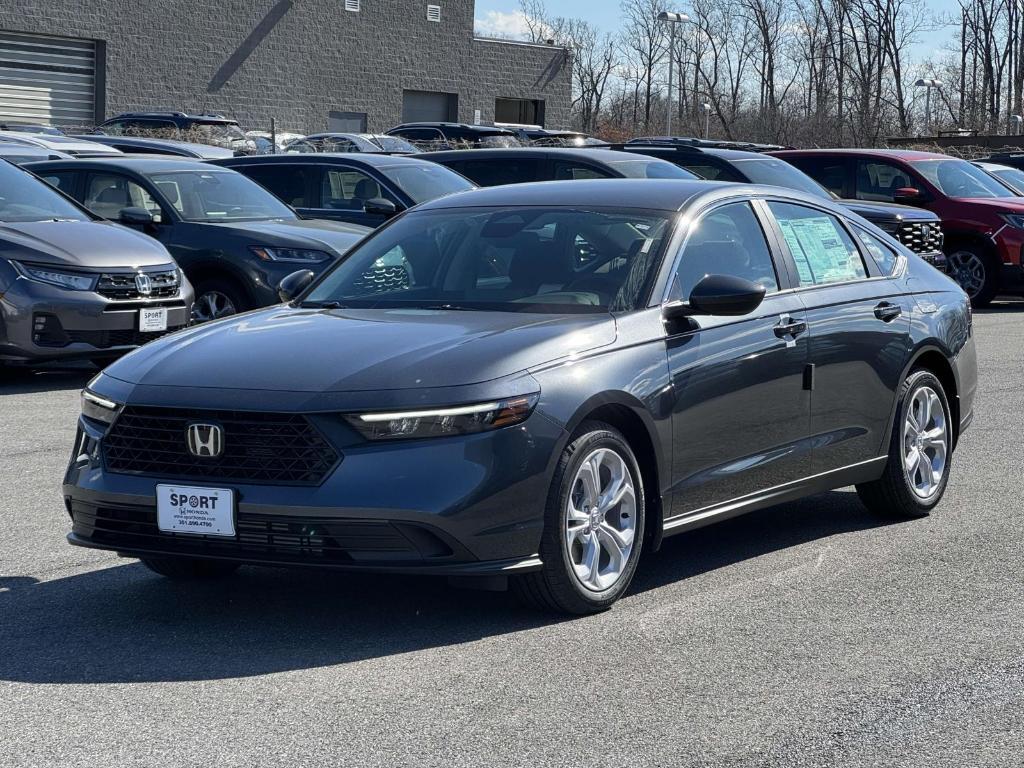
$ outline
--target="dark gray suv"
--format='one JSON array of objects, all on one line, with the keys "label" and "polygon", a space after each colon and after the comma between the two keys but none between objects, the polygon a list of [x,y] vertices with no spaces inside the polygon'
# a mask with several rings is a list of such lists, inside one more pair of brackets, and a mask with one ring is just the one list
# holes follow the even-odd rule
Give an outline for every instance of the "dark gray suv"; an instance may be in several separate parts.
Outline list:
[{"label": "dark gray suv", "polygon": [[114,358],[141,344],[187,324],[193,297],[191,287],[163,245],[144,235],[93,216],[31,174],[0,159],[0,361],[25,363],[77,357],[99,359]]}]

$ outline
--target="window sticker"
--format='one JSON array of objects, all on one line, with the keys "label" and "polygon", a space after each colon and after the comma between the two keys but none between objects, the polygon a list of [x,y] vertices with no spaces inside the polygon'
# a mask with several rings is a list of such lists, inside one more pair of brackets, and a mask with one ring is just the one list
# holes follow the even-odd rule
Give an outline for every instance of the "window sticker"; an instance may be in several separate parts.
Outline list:
[{"label": "window sticker", "polygon": [[849,250],[831,217],[821,216],[796,219],[780,219],[779,224],[796,263],[801,284],[817,284],[837,282],[865,276],[858,254]]}]

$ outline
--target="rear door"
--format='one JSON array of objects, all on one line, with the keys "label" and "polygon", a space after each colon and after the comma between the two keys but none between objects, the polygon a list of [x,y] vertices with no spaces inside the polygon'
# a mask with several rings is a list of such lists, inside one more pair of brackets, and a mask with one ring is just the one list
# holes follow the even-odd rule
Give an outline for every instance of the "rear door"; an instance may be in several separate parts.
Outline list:
[{"label": "rear door", "polygon": [[850,224],[840,216],[814,206],[771,200],[768,204],[784,246],[790,270],[796,276],[797,292],[806,309],[808,327],[811,395],[810,430],[815,439],[812,467],[815,474],[853,467],[885,454],[893,403],[911,347],[910,330],[912,306],[901,277],[885,273],[867,248],[855,238]]}]

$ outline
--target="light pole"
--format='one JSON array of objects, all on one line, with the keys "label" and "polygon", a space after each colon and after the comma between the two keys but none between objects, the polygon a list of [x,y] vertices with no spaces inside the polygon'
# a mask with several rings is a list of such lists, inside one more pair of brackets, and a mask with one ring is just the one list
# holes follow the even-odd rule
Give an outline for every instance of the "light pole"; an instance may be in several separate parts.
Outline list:
[{"label": "light pole", "polygon": [[657,14],[657,20],[670,24],[669,65],[667,122],[666,135],[671,137],[672,133],[673,105],[673,78],[674,74],[676,25],[690,20],[687,14],[675,12],[662,11]]},{"label": "light pole", "polygon": [[702,105],[705,115],[704,137],[705,139],[709,138],[709,127],[710,117],[712,106],[709,102],[704,102]]},{"label": "light pole", "polygon": [[921,78],[914,83],[915,87],[922,87],[926,89],[925,126],[925,134],[930,136],[931,130],[930,96],[932,89],[942,89],[943,85],[942,81],[935,79],[927,78]]}]

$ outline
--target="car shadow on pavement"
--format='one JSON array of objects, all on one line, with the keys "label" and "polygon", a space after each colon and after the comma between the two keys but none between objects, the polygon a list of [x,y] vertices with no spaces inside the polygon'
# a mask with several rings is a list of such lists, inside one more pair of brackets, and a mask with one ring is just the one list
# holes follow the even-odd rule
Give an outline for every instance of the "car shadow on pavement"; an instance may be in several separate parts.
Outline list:
[{"label": "car shadow on pavement", "polygon": [[[441,646],[448,646],[535,629],[564,619],[521,608],[510,594],[455,590],[442,579],[341,573],[298,569],[245,568],[232,578],[206,583],[176,583],[154,575],[135,561],[90,572],[39,583],[26,576],[0,576],[0,680],[35,683],[119,683],[224,679],[335,665]],[[851,493],[830,493],[669,539],[661,551],[642,562],[634,591],[647,590],[806,542],[878,525]]]},{"label": "car shadow on pavement", "polygon": [[65,390],[82,389],[91,378],[96,375],[98,369],[94,367],[83,367],[81,368],[60,368],[38,369],[0,368],[0,396],[5,395],[40,393]]}]

